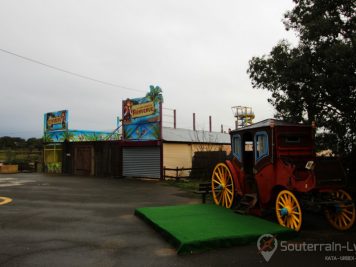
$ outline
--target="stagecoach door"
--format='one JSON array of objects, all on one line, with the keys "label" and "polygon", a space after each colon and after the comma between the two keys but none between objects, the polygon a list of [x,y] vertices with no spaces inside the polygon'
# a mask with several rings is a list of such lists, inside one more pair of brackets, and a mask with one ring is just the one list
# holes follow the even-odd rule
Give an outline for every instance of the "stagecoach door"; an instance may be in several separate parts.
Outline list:
[{"label": "stagecoach door", "polygon": [[254,146],[253,135],[251,132],[247,132],[243,134],[242,139],[242,149],[243,167],[245,174],[245,186],[249,189],[250,193],[255,192],[257,192],[257,188],[256,183],[254,177],[253,169],[254,165]]},{"label": "stagecoach door", "polygon": [[247,132],[243,134],[243,146],[242,144],[243,154],[242,156],[243,160],[243,167],[246,175],[253,175],[253,159],[254,161],[253,152],[253,137],[251,133],[249,132]]}]

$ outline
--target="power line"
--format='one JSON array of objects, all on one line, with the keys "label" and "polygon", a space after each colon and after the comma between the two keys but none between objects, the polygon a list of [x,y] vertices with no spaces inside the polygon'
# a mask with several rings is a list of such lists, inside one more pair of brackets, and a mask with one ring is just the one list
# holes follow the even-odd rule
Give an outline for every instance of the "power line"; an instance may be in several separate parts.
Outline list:
[{"label": "power line", "polygon": [[53,69],[74,76],[84,79],[99,83],[106,85],[123,89],[131,91],[142,92],[146,92],[143,90],[137,89],[124,86],[108,82],[107,82],[93,78],[80,74],[57,67],[28,57],[20,55],[4,49],[0,48],[0,51],[22,59],[27,61]]}]

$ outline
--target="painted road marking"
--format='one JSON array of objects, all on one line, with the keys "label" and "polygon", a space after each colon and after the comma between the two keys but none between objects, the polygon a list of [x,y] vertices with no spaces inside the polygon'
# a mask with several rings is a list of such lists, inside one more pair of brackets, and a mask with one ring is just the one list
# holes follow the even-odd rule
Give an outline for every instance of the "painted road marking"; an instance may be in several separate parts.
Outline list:
[{"label": "painted road marking", "polygon": [[20,180],[17,178],[13,178],[3,177],[5,178],[0,178],[0,187],[4,187],[19,186],[29,182],[34,182],[31,180],[25,180],[27,181]]},{"label": "painted road marking", "polygon": [[8,203],[12,202],[12,199],[7,197],[0,197],[0,206],[3,205],[7,204]]}]

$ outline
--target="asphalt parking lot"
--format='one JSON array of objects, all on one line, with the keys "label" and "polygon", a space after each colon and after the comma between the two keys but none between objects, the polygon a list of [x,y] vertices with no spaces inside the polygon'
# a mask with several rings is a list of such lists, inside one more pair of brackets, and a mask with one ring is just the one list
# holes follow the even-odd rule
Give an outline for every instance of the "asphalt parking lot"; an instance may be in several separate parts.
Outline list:
[{"label": "asphalt parking lot", "polygon": [[[200,203],[200,199],[175,187],[168,186],[156,181],[133,179],[124,179],[60,176],[48,176],[40,174],[15,174],[11,175],[0,175],[0,197],[12,198],[12,202],[1,205],[0,198],[0,266],[165,266],[259,266],[264,265],[283,266],[318,265],[325,264],[354,266],[356,262],[356,227],[345,233],[333,230],[321,215],[306,214],[302,230],[297,239],[291,240],[288,244],[305,243],[341,243],[342,251],[325,251],[325,248],[316,247],[319,251],[293,251],[283,252],[279,246],[268,263],[258,253],[256,243],[251,245],[213,250],[204,253],[191,255],[177,255],[174,248],[149,226],[134,215],[134,210],[139,207]],[[295,248],[290,244],[290,249]]]}]

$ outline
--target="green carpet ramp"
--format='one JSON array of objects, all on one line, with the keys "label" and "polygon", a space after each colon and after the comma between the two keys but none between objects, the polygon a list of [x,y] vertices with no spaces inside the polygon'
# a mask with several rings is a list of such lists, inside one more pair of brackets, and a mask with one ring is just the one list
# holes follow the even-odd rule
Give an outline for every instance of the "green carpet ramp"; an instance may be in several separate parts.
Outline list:
[{"label": "green carpet ramp", "polygon": [[135,215],[141,218],[151,225],[158,231],[171,243],[177,248],[177,253],[182,254],[199,252],[214,248],[234,246],[257,242],[257,240],[261,235],[266,234],[276,235],[278,239],[285,239],[290,238],[296,235],[295,231],[281,226],[277,224],[253,216],[236,214],[232,210],[213,205],[201,204],[199,205],[185,205],[139,208],[135,210]]}]

